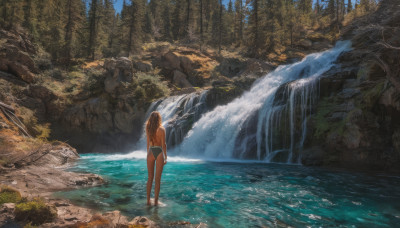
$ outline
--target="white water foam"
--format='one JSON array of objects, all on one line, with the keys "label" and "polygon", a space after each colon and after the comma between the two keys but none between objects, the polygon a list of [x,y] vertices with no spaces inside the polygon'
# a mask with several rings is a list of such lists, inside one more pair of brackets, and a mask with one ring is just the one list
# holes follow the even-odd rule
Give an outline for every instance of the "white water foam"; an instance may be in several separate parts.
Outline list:
[{"label": "white water foam", "polygon": [[[142,150],[138,150],[127,154],[104,154],[86,155],[81,157],[81,159],[88,159],[94,161],[100,162],[101,161],[109,161],[130,160],[145,160],[147,159],[147,155],[146,151]],[[168,156],[167,162],[200,162],[203,160],[199,159],[187,158],[179,156]]]}]

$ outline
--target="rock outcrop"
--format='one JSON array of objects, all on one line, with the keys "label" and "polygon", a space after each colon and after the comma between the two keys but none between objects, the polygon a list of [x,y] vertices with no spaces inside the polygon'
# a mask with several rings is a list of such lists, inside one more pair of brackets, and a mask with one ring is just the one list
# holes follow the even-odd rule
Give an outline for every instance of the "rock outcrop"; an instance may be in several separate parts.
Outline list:
[{"label": "rock outcrop", "polygon": [[132,90],[137,86],[137,80],[133,73],[132,62],[126,58],[119,58],[117,59],[107,59],[104,63],[104,90],[100,95],[88,98],[78,102],[65,109],[61,117],[59,128],[53,135],[53,137],[64,139],[68,139],[70,143],[81,151],[88,152],[92,151],[99,152],[124,151],[128,150],[139,137],[141,133],[142,124],[144,120],[144,116],[148,105],[145,101],[141,101]]},{"label": "rock outcrop", "polygon": [[36,79],[35,75],[38,71],[37,67],[36,67],[32,57],[37,52],[27,36],[23,33],[20,33],[16,31],[7,31],[0,28],[0,38],[2,41],[2,46],[0,49],[0,70],[11,74],[15,76],[21,80],[28,83],[33,83]]},{"label": "rock outcrop", "polygon": [[326,73],[320,81],[321,96],[314,115],[310,118],[308,137],[302,159],[303,164],[310,165],[340,166],[390,171],[400,171],[400,156],[398,142],[398,134],[400,127],[400,69],[400,39],[400,6],[396,0],[383,0],[376,12],[356,20],[353,24],[346,28],[343,37],[352,41],[353,50],[342,55],[339,60],[339,68],[332,69]]}]

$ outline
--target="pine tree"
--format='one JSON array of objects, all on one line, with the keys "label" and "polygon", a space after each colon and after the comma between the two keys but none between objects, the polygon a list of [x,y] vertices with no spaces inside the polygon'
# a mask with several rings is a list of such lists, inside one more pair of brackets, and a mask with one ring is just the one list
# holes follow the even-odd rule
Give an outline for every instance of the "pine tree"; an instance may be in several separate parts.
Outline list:
[{"label": "pine tree", "polygon": [[135,47],[136,49],[142,41],[143,31],[145,5],[146,0],[131,0],[131,4],[129,8],[130,9],[130,13],[128,17],[127,16],[127,20],[129,23],[129,29],[127,47],[127,51],[128,51],[127,55],[130,56]]},{"label": "pine tree", "polygon": [[97,13],[98,8],[97,6],[98,0],[92,0],[90,5],[89,16],[89,29],[88,56],[90,59],[94,60],[95,56],[96,35],[97,29],[96,31]]},{"label": "pine tree", "polygon": [[172,39],[171,23],[170,16],[170,6],[168,1],[163,1],[164,5],[163,6],[164,11],[163,12],[163,39],[167,41],[171,41]]},{"label": "pine tree", "polygon": [[348,0],[347,11],[349,14],[351,12],[353,8],[352,5],[352,1],[350,0]]},{"label": "pine tree", "polygon": [[233,9],[233,4],[231,0],[230,0],[228,4],[228,8],[224,18],[224,23],[223,27],[224,27],[226,31],[223,32],[226,32],[226,44],[231,44],[234,42],[235,38],[235,33],[234,29],[235,21],[235,17]]},{"label": "pine tree", "polygon": [[24,0],[24,4],[23,8],[24,14],[24,19],[23,26],[28,29],[28,30],[36,39],[36,33],[35,22],[36,16],[33,11],[34,9],[33,4],[33,0]]},{"label": "pine tree", "polygon": [[219,53],[221,52],[222,38],[222,27],[223,29],[222,19],[223,7],[222,0],[219,0],[219,38],[218,47]]},{"label": "pine tree", "polygon": [[237,33],[237,41],[238,41],[240,45],[243,39],[243,20],[244,16],[243,9],[243,1],[241,0],[235,0],[235,4],[236,20],[236,24],[235,22],[237,29],[236,27]]},{"label": "pine tree", "polygon": [[335,0],[329,0],[328,5],[326,11],[327,9],[327,13],[330,17],[332,22],[334,19],[336,14],[335,13]]},{"label": "pine tree", "polygon": [[253,55],[257,55],[258,52],[260,47],[259,36],[259,19],[258,15],[259,7],[259,0],[252,0],[252,9],[250,17],[249,26],[250,37],[249,37],[251,41],[250,42],[250,46],[254,47],[253,48]]},{"label": "pine tree", "polygon": [[203,41],[203,0],[200,0],[199,13],[200,22],[199,20],[200,33],[200,45],[202,45]]},{"label": "pine tree", "polygon": [[187,8],[186,13],[185,28],[185,32],[187,36],[189,33],[190,27],[191,7],[191,0],[187,0]]},{"label": "pine tree", "polygon": [[175,6],[173,14],[172,25],[173,23],[173,34],[174,40],[178,40],[181,36],[181,28],[182,24],[181,20],[182,2],[184,0],[175,0]]},{"label": "pine tree", "polygon": [[364,8],[366,12],[369,12],[370,10],[370,1],[368,0],[360,0],[360,7]]}]

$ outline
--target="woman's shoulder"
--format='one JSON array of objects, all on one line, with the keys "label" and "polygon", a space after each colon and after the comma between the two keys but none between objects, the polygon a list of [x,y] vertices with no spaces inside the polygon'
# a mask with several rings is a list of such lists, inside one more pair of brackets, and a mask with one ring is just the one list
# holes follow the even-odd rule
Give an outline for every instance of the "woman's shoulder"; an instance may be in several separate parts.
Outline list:
[{"label": "woman's shoulder", "polygon": [[157,130],[157,131],[162,132],[166,133],[165,132],[165,128],[162,126],[160,126]]}]

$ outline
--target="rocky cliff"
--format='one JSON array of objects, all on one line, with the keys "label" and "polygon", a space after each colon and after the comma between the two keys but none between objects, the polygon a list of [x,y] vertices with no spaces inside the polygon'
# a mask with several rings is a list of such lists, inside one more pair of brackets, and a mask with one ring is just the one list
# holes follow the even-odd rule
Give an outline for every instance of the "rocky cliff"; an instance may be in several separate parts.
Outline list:
[{"label": "rocky cliff", "polygon": [[309,131],[302,160],[302,164],[311,165],[338,166],[363,168],[376,170],[399,171],[400,163],[400,41],[400,3],[395,0],[385,0],[380,3],[379,9],[370,15],[360,18],[344,30],[343,39],[351,39],[353,49],[340,57],[337,68],[332,69],[325,74],[320,81],[320,99],[309,122]]}]

